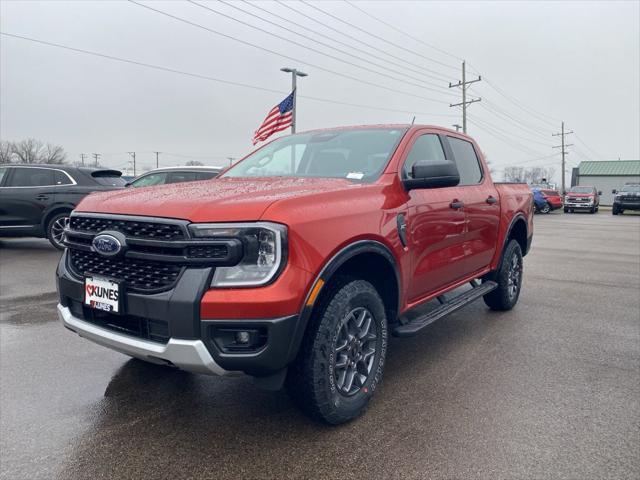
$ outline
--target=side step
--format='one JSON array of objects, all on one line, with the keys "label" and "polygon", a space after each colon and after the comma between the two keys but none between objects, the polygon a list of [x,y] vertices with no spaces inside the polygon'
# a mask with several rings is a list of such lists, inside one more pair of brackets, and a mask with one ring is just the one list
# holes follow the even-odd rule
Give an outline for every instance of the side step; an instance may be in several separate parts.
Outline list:
[{"label": "side step", "polygon": [[471,282],[473,288],[461,294],[450,300],[444,302],[439,296],[438,300],[443,304],[422,316],[416,318],[407,323],[397,326],[393,331],[394,335],[400,337],[406,337],[414,335],[424,328],[443,317],[452,313],[483,296],[497,288],[497,283],[492,281],[479,284],[475,282]]}]

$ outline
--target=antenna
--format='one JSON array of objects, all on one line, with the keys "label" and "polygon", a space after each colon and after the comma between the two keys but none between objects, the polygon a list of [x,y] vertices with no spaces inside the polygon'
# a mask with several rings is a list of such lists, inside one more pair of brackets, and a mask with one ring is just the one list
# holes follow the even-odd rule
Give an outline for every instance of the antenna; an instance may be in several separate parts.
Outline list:
[{"label": "antenna", "polygon": [[412,126],[414,124],[415,120],[416,117],[414,115],[411,123]]}]

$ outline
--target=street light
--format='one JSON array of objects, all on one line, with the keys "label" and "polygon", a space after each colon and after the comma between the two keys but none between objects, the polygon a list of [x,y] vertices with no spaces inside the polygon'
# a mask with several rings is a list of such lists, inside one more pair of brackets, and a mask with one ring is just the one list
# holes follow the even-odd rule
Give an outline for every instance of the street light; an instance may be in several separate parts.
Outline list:
[{"label": "street light", "polygon": [[295,68],[284,67],[279,70],[286,73],[291,73],[292,77],[293,106],[292,110],[292,114],[291,133],[295,133],[296,125],[296,98],[297,94],[296,91],[297,81],[296,83],[297,77],[305,77],[309,75]]}]

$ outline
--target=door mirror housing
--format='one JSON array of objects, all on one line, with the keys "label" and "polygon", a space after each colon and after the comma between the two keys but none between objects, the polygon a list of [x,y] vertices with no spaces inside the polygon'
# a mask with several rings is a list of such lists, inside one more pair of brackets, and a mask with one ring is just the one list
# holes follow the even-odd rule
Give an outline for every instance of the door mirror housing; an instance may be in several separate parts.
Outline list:
[{"label": "door mirror housing", "polygon": [[407,191],[414,189],[429,188],[437,188],[450,187],[458,185],[460,181],[459,173],[454,162],[448,161],[418,161],[412,167],[412,178],[403,179],[403,183]]},{"label": "door mirror housing", "polygon": [[617,194],[618,193],[617,189],[613,189],[612,192],[612,194]]},{"label": "door mirror housing", "polygon": [[600,189],[597,193],[599,196],[602,195],[602,191]]}]

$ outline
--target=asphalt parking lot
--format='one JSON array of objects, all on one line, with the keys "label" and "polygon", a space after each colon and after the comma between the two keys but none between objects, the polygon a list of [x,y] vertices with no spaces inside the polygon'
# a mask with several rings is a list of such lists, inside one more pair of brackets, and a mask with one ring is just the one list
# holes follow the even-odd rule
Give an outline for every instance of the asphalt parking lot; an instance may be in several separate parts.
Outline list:
[{"label": "asphalt parking lot", "polygon": [[598,215],[555,213],[537,217],[533,249],[525,261],[524,290],[515,310],[505,313],[490,312],[480,301],[439,322],[417,337],[391,341],[383,385],[365,416],[345,426],[331,427],[315,424],[298,412],[284,393],[258,391],[248,379],[197,376],[140,362],[82,340],[60,326],[55,315],[54,270],[59,253],[42,240],[0,240],[0,477],[4,479],[157,478],[487,478],[639,478],[640,467],[640,216],[615,216],[603,210]]}]

